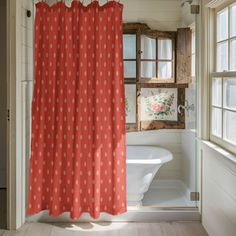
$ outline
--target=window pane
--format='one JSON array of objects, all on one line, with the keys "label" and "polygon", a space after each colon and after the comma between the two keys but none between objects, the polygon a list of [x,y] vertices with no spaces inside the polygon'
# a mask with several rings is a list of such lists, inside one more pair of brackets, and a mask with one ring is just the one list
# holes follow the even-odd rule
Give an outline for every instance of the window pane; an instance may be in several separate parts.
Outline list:
[{"label": "window pane", "polygon": [[217,14],[217,42],[228,38],[228,8],[225,9]]},{"label": "window pane", "polygon": [[125,107],[126,119],[126,123],[136,123],[136,84],[125,84]]},{"label": "window pane", "polygon": [[[236,71],[236,40],[231,40],[230,47],[230,70],[232,71]],[[235,20],[236,22],[236,19]]]},{"label": "window pane", "polygon": [[167,78],[171,78],[172,76],[172,62],[158,62],[158,78],[162,78],[166,79]]},{"label": "window pane", "polygon": [[222,79],[220,78],[213,78],[212,83],[212,105],[216,106],[220,106],[221,108],[222,104]]},{"label": "window pane", "polygon": [[171,60],[172,58],[172,40],[168,39],[159,39],[158,42],[158,57],[159,61],[161,59],[167,59]]},{"label": "window pane", "polygon": [[224,139],[234,144],[236,144],[236,112],[226,111],[224,111]]},{"label": "window pane", "polygon": [[141,49],[142,53],[141,55],[141,59],[156,59],[156,39],[151,38],[144,35],[141,35]]},{"label": "window pane", "polygon": [[226,107],[232,109],[236,109],[236,78],[232,79],[233,78],[229,79],[224,79],[224,107]]},{"label": "window pane", "polygon": [[229,71],[228,70],[228,42],[224,42],[222,43],[218,43],[217,46],[217,72]]},{"label": "window pane", "polygon": [[136,61],[124,61],[124,77],[127,78],[136,78]]},{"label": "window pane", "polygon": [[132,34],[128,35],[130,34],[124,34],[123,37],[123,55],[124,59],[136,59],[136,35]]},{"label": "window pane", "polygon": [[212,134],[216,136],[221,137],[222,129],[222,110],[218,108],[212,108]]},{"label": "window pane", "polygon": [[156,76],[156,62],[143,62],[142,60],[141,65],[141,77],[144,78],[155,78]]},{"label": "window pane", "polygon": [[232,4],[230,18],[230,22],[231,28],[230,26],[231,30],[231,37],[236,36],[236,4],[234,4],[233,6]]}]

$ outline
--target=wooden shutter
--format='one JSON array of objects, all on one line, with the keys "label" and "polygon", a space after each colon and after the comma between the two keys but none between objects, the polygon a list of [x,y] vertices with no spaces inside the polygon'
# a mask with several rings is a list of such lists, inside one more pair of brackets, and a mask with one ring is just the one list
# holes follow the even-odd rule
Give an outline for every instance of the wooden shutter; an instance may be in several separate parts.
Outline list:
[{"label": "wooden shutter", "polygon": [[192,37],[191,29],[189,28],[180,28],[178,29],[177,30],[177,50],[176,48],[177,54],[177,58],[176,63],[177,61],[176,70],[176,83],[179,84],[186,84],[191,83],[191,55],[192,47],[191,43],[192,43],[191,37]]}]

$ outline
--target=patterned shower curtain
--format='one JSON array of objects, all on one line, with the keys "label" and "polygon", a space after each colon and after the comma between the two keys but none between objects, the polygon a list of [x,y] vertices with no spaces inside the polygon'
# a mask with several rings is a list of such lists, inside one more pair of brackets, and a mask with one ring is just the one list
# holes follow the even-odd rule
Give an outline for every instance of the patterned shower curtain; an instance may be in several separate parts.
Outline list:
[{"label": "patterned shower curtain", "polygon": [[70,212],[70,217],[74,219],[79,218],[83,212],[87,212],[96,219],[102,211],[115,215],[126,211],[126,177],[125,122],[124,88],[122,52],[122,13],[123,7],[119,2],[111,1],[102,6],[95,0],[86,7],[78,1],[74,0],[69,8],[64,3],[59,2],[49,7],[44,1],[36,4],[34,55],[35,71],[35,78],[32,108],[32,133],[30,167],[28,207],[28,214],[34,214],[44,210],[49,210],[50,215],[57,216],[64,212]]}]

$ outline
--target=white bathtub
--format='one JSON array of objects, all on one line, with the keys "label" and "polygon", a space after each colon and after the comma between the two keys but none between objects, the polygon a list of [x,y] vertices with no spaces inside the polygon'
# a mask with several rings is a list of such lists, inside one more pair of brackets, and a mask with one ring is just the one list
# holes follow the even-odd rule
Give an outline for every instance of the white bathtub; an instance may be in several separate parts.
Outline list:
[{"label": "white bathtub", "polygon": [[127,204],[130,206],[135,206],[142,205],[142,201],[145,192],[147,192],[150,185],[154,177],[161,166],[165,163],[171,161],[173,157],[170,151],[159,147],[151,146],[127,146],[126,152],[127,174]]}]

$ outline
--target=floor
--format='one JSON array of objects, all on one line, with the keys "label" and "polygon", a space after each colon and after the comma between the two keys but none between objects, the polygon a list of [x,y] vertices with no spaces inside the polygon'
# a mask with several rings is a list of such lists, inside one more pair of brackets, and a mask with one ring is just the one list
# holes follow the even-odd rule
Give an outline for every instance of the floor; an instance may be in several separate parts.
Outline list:
[{"label": "floor", "polygon": [[7,195],[6,191],[7,193],[6,189],[0,189],[0,229],[2,228],[6,228],[6,222],[7,218],[6,217],[7,211],[6,206],[7,206],[6,202],[7,200],[7,196],[5,195]]},{"label": "floor", "polygon": [[[8,231],[0,230],[0,236],[46,236],[94,236],[92,235],[101,236],[124,236],[128,235],[137,236],[208,236],[207,235],[201,224],[197,222],[193,222],[151,223],[120,223],[94,223],[64,224],[60,223],[56,224],[30,223],[25,224],[22,228],[17,231]],[[188,203],[182,194],[177,189],[163,188],[164,189],[151,188],[145,195],[143,202],[144,206],[152,205],[165,206],[186,206]],[[6,224],[5,220],[6,218],[6,190],[0,189],[0,228],[5,228]]]},{"label": "floor", "polygon": [[25,224],[22,228],[17,231],[0,231],[0,236],[52,236],[112,236],[172,236],[208,236],[201,224],[197,222],[175,222],[169,223],[165,222],[161,223],[106,223],[90,223],[68,224],[57,224],[33,223],[29,223]]},{"label": "floor", "polygon": [[194,202],[192,202],[188,201],[184,195],[180,192],[178,188],[150,188],[147,193],[146,192],[142,202],[143,206],[149,206],[174,207],[178,207],[182,206],[182,207],[186,206],[190,207],[191,206],[195,207]]}]

